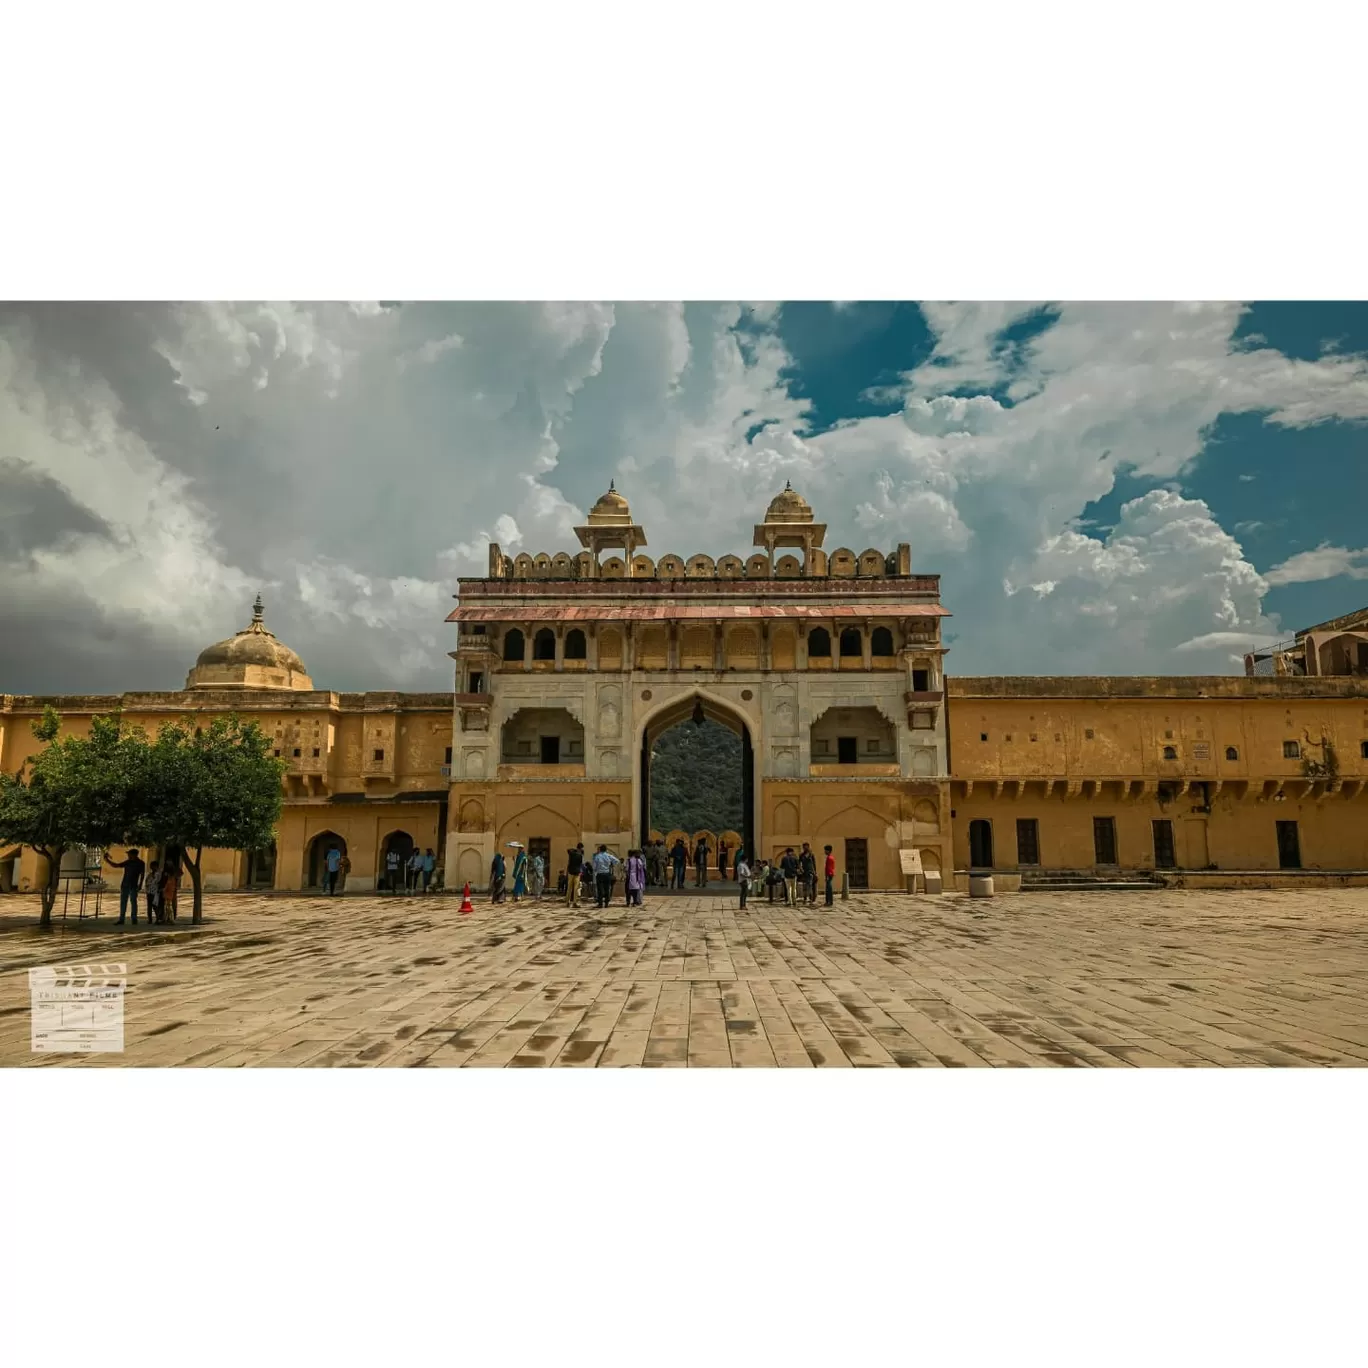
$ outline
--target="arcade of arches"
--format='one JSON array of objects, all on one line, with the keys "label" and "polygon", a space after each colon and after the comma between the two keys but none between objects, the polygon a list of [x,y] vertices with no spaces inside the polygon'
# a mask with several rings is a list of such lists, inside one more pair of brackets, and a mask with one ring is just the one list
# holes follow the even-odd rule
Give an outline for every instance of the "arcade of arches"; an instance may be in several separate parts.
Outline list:
[{"label": "arcade of arches", "polygon": [[[511,557],[491,544],[487,575],[459,580],[452,692],[340,692],[316,688],[299,656],[269,632],[260,600],[246,628],[202,651],[182,690],[43,698],[0,694],[0,767],[13,774],[38,747],[30,727],[52,701],[68,732],[84,733],[93,715],[113,712],[153,733],[168,719],[236,713],[259,722],[285,764],[283,813],[271,848],[204,852],[206,888],[317,889],[329,845],[346,852],[348,891],[374,890],[389,846],[433,848],[446,886],[486,886],[492,853],[513,839],[549,851],[553,875],[567,846],[605,844],[620,855],[651,833],[673,837],[651,810],[652,752],[669,732],[703,719],[739,738],[739,812],[692,818],[770,858],[792,843],[831,844],[853,885],[902,887],[900,851],[911,849],[952,888],[964,871],[1175,869],[1191,880],[1293,880],[1325,870],[1339,880],[1368,882],[1368,610],[1298,633],[1294,646],[1247,657],[1244,677],[947,677],[939,576],[912,572],[911,547],[827,550],[825,526],[798,492],[785,487],[769,504],[744,555],[653,554],[623,495],[610,488],[576,530],[578,550]],[[33,890],[45,872],[32,850],[0,849],[0,889]]]}]

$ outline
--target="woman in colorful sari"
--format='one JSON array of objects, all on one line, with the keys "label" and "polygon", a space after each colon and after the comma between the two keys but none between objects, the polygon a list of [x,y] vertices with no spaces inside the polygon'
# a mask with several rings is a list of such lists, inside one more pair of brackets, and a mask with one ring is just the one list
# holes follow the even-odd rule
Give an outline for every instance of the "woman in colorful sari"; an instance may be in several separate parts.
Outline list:
[{"label": "woman in colorful sari", "polygon": [[515,854],[512,873],[513,879],[512,897],[515,903],[520,901],[526,890],[526,881],[528,869],[528,859],[525,849],[519,848]]},{"label": "woman in colorful sari", "polygon": [[496,851],[491,864],[491,878],[490,882],[491,902],[500,904],[504,898],[504,888],[506,873],[505,859],[502,852]]},{"label": "woman in colorful sari", "polygon": [[643,896],[646,879],[646,865],[640,850],[634,849],[629,852],[626,864],[626,905],[640,907],[644,905]]}]

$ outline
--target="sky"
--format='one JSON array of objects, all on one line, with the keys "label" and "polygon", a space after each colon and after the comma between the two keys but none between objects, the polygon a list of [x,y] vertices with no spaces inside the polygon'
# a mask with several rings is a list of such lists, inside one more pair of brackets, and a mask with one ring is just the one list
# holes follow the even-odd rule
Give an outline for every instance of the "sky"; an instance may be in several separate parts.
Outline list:
[{"label": "sky", "polygon": [[1368,305],[1331,303],[800,303],[0,304],[0,693],[66,693],[181,688],[200,648],[246,626],[259,590],[270,628],[302,656],[317,688],[450,689],[455,629],[445,622],[460,575],[484,574],[490,539],[514,553],[579,549],[572,528],[614,479],[656,555],[749,553],[753,525],[788,479],[828,525],[827,549],[911,546],[914,571],[941,574],[951,675],[1240,673],[1243,652],[1368,602]]}]

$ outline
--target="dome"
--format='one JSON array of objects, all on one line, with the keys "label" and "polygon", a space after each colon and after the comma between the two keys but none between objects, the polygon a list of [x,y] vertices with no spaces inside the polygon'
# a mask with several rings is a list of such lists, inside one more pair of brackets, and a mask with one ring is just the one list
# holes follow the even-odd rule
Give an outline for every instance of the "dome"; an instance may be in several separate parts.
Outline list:
[{"label": "dome", "polygon": [[263,604],[259,594],[256,600],[250,625],[229,638],[207,647],[200,653],[187,681],[187,688],[204,688],[245,687],[311,689],[312,685],[301,658],[265,628]]},{"label": "dome", "polygon": [[771,501],[766,513],[765,522],[770,523],[813,522],[813,512],[807,501],[792,488],[790,483],[786,482],[785,489]]},{"label": "dome", "polygon": [[588,521],[591,526],[614,525],[630,526],[632,519],[627,500],[615,490],[615,484],[610,481],[610,488],[596,503],[588,515]]}]

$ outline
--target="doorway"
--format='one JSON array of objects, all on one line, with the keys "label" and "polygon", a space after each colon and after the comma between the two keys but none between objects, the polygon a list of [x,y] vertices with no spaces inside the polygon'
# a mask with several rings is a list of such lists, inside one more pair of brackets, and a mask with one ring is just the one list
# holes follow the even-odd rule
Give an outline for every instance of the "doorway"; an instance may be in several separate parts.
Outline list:
[{"label": "doorway", "polygon": [[1276,831],[1279,865],[1279,869],[1302,869],[1299,839],[1298,821],[1293,820],[1276,822]]},{"label": "doorway", "polygon": [[1105,866],[1113,866],[1118,864],[1115,819],[1111,817],[1096,817],[1093,819],[1095,864]]},{"label": "doorway", "polygon": [[308,848],[306,865],[307,875],[306,887],[313,889],[322,887],[327,853],[331,849],[337,849],[344,858],[347,853],[347,844],[345,840],[331,831],[325,831],[312,839]]},{"label": "doorway", "polygon": [[1016,819],[1018,866],[1040,866],[1038,823],[1037,819]]},{"label": "doorway", "polygon": [[1208,846],[1208,834],[1206,821],[1200,818],[1186,818],[1184,823],[1186,867],[1193,869],[1206,869],[1210,867],[1210,860]]},{"label": "doorway", "polygon": [[540,757],[542,765],[555,765],[560,763],[560,737],[555,735],[542,735],[540,739]]},{"label": "doorway", "polygon": [[[392,892],[405,888],[407,863],[414,850],[414,841],[406,831],[394,831],[386,837],[381,847],[377,877],[377,888],[387,888]],[[399,858],[395,881],[391,884],[388,873],[389,863],[388,857],[391,851],[395,852]]]},{"label": "doorway", "polygon": [[991,822],[984,819],[975,819],[969,823],[970,861],[970,868],[992,868],[994,863],[993,856],[993,846]]},{"label": "doorway", "polygon": [[868,864],[868,846],[866,838],[845,838],[845,868],[851,888],[867,889],[869,885]]},{"label": "doorway", "polygon": [[527,844],[527,852],[530,867],[532,859],[539,854],[542,856],[545,881],[554,891],[558,871],[552,868],[551,857],[551,840],[547,837],[529,837]]},{"label": "doorway", "polygon": [[264,850],[247,852],[244,886],[248,888],[267,888],[275,886],[276,844],[273,840]]},{"label": "doorway", "polygon": [[1176,869],[1176,854],[1172,821],[1168,819],[1153,819],[1152,824],[1155,867],[1161,869]]}]

